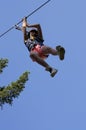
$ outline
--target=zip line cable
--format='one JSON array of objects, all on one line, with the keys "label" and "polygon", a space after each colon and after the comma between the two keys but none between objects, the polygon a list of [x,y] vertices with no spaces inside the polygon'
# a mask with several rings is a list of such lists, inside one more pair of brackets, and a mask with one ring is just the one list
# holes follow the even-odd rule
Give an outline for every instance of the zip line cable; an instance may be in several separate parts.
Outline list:
[{"label": "zip line cable", "polygon": [[[28,15],[25,17],[27,18],[34,14],[36,12],[45,5],[52,0],[49,0],[47,1],[37,8]],[[15,25],[19,25],[22,21],[21,19],[17,24],[14,25],[6,31],[0,35],[0,38],[4,35],[10,31],[14,28],[15,28]]]}]

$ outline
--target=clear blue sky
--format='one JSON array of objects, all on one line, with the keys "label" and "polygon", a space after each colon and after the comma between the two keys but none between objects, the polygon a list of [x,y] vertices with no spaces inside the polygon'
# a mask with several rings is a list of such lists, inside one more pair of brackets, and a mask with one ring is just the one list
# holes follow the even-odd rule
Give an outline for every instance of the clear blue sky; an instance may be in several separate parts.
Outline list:
[{"label": "clear blue sky", "polygon": [[[60,61],[58,57],[50,56],[47,60],[48,63],[59,70],[57,75],[53,78],[50,77],[49,73],[44,70],[44,68],[35,63],[30,60],[27,48],[23,45],[23,37],[22,33],[14,29],[5,35],[0,39],[0,58],[9,58],[9,63],[7,68],[5,68],[3,73],[0,77],[0,86],[9,85],[12,81],[16,81],[21,74],[26,71],[30,71],[29,80],[26,84],[26,87],[19,97],[19,98],[14,100],[12,107],[8,105],[4,105],[4,109],[1,111],[0,109],[0,129],[3,130],[86,130],[86,57],[85,59],[86,53],[86,0],[51,0],[47,5],[42,8],[37,12],[27,19],[30,24],[40,23],[42,27],[44,39],[46,44],[54,48],[59,44],[65,47],[66,51],[65,61]],[[16,1],[8,0],[9,1],[3,0],[0,4],[0,35],[9,28],[14,25],[19,21],[25,16],[26,16],[35,9],[46,1],[46,0],[15,0]]]}]

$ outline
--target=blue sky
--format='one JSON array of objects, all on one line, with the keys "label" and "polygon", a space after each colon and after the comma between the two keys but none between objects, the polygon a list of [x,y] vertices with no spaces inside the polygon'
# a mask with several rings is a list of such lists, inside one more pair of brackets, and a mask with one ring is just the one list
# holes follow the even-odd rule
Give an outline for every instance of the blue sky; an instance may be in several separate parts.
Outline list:
[{"label": "blue sky", "polygon": [[[7,68],[5,68],[3,73],[0,77],[0,86],[9,85],[12,81],[16,81],[21,74],[26,71],[30,71],[29,80],[26,84],[26,87],[18,99],[15,99],[12,107],[8,105],[4,105],[4,109],[0,111],[0,129],[3,130],[63,130],[86,130],[86,68],[86,58],[85,60],[86,52],[86,35],[85,37],[86,31],[86,1],[84,0],[51,0],[47,5],[42,8],[30,17],[28,19],[29,24],[40,23],[42,27],[45,44],[55,48],[56,45],[61,45],[65,47],[66,51],[65,60],[61,62],[57,56],[51,56],[46,60],[50,65],[58,69],[58,74],[53,78],[51,78],[48,72],[46,72],[44,68],[35,63],[30,60],[27,48],[23,45],[23,37],[22,33],[14,29],[5,35],[0,39],[0,58],[9,58],[9,63]],[[9,1],[3,0],[0,5],[0,34],[1,34],[19,21],[25,16],[26,16],[39,6],[45,2],[45,0],[35,0],[37,1],[25,0],[20,1],[16,0],[14,1],[8,0]]]}]

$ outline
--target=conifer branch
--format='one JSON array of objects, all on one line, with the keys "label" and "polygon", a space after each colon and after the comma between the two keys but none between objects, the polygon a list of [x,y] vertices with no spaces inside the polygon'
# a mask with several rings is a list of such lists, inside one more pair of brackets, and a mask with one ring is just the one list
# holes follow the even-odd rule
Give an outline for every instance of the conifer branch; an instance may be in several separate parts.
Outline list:
[{"label": "conifer branch", "polygon": [[[19,78],[16,82],[12,82],[11,84],[6,87],[5,86],[1,87],[0,88],[0,107],[2,108],[5,103],[7,103],[11,105],[12,105],[13,101],[13,99],[18,97],[25,87],[25,84],[28,79],[28,76],[29,72],[24,72]],[[8,60],[6,59],[0,59],[0,63],[1,67],[0,72],[3,72],[3,68],[7,66]]]}]

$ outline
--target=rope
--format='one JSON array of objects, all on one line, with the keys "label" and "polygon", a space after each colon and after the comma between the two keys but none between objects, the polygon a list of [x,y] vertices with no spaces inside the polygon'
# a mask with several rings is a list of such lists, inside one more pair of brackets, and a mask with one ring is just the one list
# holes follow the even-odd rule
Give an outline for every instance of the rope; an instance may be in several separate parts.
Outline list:
[{"label": "rope", "polygon": [[[47,1],[37,8],[28,15],[25,17],[27,18],[34,14],[36,12],[45,5],[51,0],[49,0]],[[19,22],[11,27],[6,31],[0,35],[0,38],[4,35],[10,31],[14,28],[15,28],[15,25],[19,25],[22,21],[21,19]]]}]

